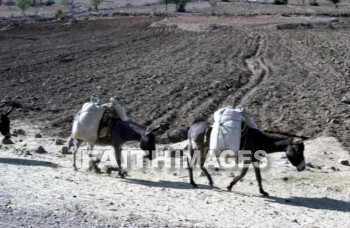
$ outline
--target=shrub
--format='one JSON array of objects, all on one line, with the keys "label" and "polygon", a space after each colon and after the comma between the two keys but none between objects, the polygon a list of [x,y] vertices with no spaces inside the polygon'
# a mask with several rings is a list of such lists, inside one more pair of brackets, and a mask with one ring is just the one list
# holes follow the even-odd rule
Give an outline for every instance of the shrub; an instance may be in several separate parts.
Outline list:
[{"label": "shrub", "polygon": [[187,0],[176,0],[174,1],[176,5],[176,11],[179,12],[183,12],[187,11],[185,9],[186,3],[187,5]]},{"label": "shrub", "polygon": [[25,10],[27,9],[31,2],[29,1],[31,0],[15,0],[15,3],[16,7],[20,8],[22,10],[22,14],[25,15]]},{"label": "shrub", "polygon": [[286,13],[282,13],[281,16],[286,17],[290,17],[290,14]]},{"label": "shrub", "polygon": [[49,0],[45,1],[44,5],[46,6],[50,6],[55,4],[55,1],[53,0]]},{"label": "shrub", "polygon": [[330,2],[331,2],[335,5],[336,5],[341,1],[339,0],[330,0]]},{"label": "shrub", "polygon": [[312,6],[319,6],[318,2],[315,0],[310,0],[309,5]]},{"label": "shrub", "polygon": [[160,5],[161,4],[165,4],[166,6],[166,12],[168,9],[168,4],[173,2],[173,0],[159,0]]},{"label": "shrub", "polygon": [[55,4],[55,1],[53,0],[48,0],[44,2],[42,1],[44,0],[30,0],[30,4],[28,4],[32,7],[48,6]]},{"label": "shrub", "polygon": [[39,2],[36,0],[31,0],[29,6],[34,7],[40,6],[40,2]]},{"label": "shrub", "polygon": [[66,17],[65,13],[61,10],[56,10],[55,15],[54,14],[55,18],[56,18],[60,20],[63,19],[67,18]]},{"label": "shrub", "polygon": [[12,0],[6,0],[3,4],[7,6],[14,6],[15,4],[16,3]]},{"label": "shrub", "polygon": [[288,4],[288,0],[274,0],[274,4],[277,5],[287,5]]},{"label": "shrub", "polygon": [[72,0],[60,0],[60,3],[63,5],[68,5],[72,4]]},{"label": "shrub", "polygon": [[186,11],[185,8],[186,5],[189,0],[160,0],[158,1],[162,4],[165,4],[166,6],[166,12],[168,7],[168,4],[173,3],[176,5],[176,11],[179,12],[184,12]]},{"label": "shrub", "polygon": [[217,5],[217,0],[209,0],[209,4],[211,7],[211,14],[214,15],[215,15],[215,9]]},{"label": "shrub", "polygon": [[105,0],[89,0],[91,5],[95,10],[96,11],[98,11],[98,6]]}]

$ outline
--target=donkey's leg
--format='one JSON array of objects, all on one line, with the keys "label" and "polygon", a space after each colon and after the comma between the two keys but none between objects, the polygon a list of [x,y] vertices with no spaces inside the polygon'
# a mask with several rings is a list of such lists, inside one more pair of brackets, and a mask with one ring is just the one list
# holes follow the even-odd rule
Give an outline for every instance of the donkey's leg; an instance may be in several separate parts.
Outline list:
[{"label": "donkey's leg", "polygon": [[[196,183],[194,182],[193,175],[193,169],[189,161],[189,157],[187,157],[187,163],[189,172],[190,182],[191,185],[196,188],[198,187]],[[189,140],[188,144],[189,154],[192,160],[194,152],[194,151],[192,147],[191,141]]]},{"label": "donkey's leg", "polygon": [[210,187],[211,186],[213,186],[213,181],[211,176],[207,170],[204,166],[205,160],[202,165],[201,163],[201,170],[204,172],[208,179]]},{"label": "donkey's leg", "polygon": [[75,171],[77,171],[76,162],[76,154],[79,148],[82,143],[82,140],[76,139],[75,141],[74,139],[74,144],[75,148],[73,152],[73,167]]},{"label": "donkey's leg", "polygon": [[201,156],[200,160],[201,158],[200,166],[202,171],[204,172],[208,179],[210,187],[211,186],[213,186],[213,181],[211,176],[207,170],[204,166],[206,160],[206,156],[208,151],[208,148],[204,146],[201,149]]},{"label": "donkey's leg", "polygon": [[89,164],[88,171],[93,171],[99,174],[101,173],[101,169],[98,167],[98,163],[100,162],[102,154],[98,154],[97,156],[94,156],[94,145],[90,145],[90,143],[88,149],[89,160]]},{"label": "donkey's leg", "polygon": [[263,190],[262,184],[262,180],[261,176],[260,169],[258,166],[254,165],[254,168],[256,176],[257,181],[259,186],[259,190],[261,194],[265,196],[269,196],[269,194]]},{"label": "donkey's leg", "polygon": [[235,176],[233,180],[227,188],[229,192],[230,190],[231,192],[233,185],[234,185],[245,176],[249,168],[250,162],[251,164],[251,159],[247,160],[244,160],[244,166],[239,176]]},{"label": "donkey's leg", "polygon": [[189,169],[190,184],[195,188],[199,187],[198,186],[194,181],[193,176],[193,169],[189,161],[189,159],[187,156],[188,171]]},{"label": "donkey's leg", "polygon": [[117,146],[114,146],[114,149],[115,153],[118,166],[119,170],[118,168],[118,173],[120,177],[124,179],[126,174],[125,170],[124,172],[121,165],[121,148]]}]

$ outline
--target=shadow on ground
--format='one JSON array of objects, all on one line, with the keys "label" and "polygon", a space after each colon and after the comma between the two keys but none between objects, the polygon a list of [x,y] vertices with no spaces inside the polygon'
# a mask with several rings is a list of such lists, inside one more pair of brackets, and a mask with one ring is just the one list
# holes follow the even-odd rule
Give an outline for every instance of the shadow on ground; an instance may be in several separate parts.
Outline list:
[{"label": "shadow on ground", "polygon": [[275,203],[283,204],[309,208],[311,209],[330,210],[346,212],[350,212],[350,202],[348,201],[338,200],[325,197],[319,198],[298,197],[284,198],[274,197],[270,197],[266,199],[268,202]]},{"label": "shadow on ground", "polygon": [[[193,188],[189,183],[182,182],[164,181],[163,180],[159,181],[154,181],[135,179],[126,179],[125,181],[128,183],[142,185],[152,187],[164,188],[181,189],[195,189],[197,188]],[[204,185],[198,184],[198,189],[216,190],[220,190],[219,188],[208,186],[210,185]]]},{"label": "shadow on ground", "polygon": [[57,168],[60,167],[56,164],[51,162],[36,160],[25,159],[17,158],[0,158],[0,163],[14,165],[31,166],[40,166],[53,168]]}]

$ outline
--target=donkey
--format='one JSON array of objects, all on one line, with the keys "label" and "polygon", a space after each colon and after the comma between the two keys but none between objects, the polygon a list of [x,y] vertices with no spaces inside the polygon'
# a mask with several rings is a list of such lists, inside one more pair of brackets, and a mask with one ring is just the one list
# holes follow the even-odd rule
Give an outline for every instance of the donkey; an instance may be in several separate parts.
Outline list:
[{"label": "donkey", "polygon": [[5,136],[5,139],[10,139],[11,136],[10,131],[10,119],[8,117],[9,114],[13,111],[14,107],[12,106],[11,108],[4,113],[1,113],[0,122],[0,130],[1,134]]},{"label": "donkey", "polygon": [[[106,146],[113,146],[115,155],[119,169],[118,168],[118,173],[121,178],[125,178],[126,172],[123,172],[121,165],[121,147],[125,142],[130,141],[140,141],[140,148],[149,152],[148,158],[152,160],[152,151],[156,150],[155,143],[155,133],[162,127],[160,125],[152,129],[146,129],[130,122],[122,120],[118,118],[113,118],[110,123],[111,136],[107,136],[102,138],[98,138],[96,142],[92,145],[90,145],[90,149],[92,149],[93,145]],[[84,140],[80,139],[76,134],[75,136],[73,131],[69,144],[69,148],[73,146],[75,147],[73,154],[73,166],[75,170],[77,170],[76,163],[76,154],[80,146]]]},{"label": "donkey", "polygon": [[[254,163],[259,161],[255,158],[254,153],[259,150],[264,150],[267,154],[277,152],[285,151],[288,159],[296,167],[299,172],[305,169],[304,148],[303,140],[308,139],[305,137],[301,137],[292,135],[276,134],[269,133],[245,126],[242,132],[240,147],[241,150],[247,150],[251,151],[250,158],[249,160],[245,160],[243,169],[240,174],[234,178],[227,188],[229,192],[235,184],[245,176],[251,163],[256,164]],[[200,122],[191,126],[188,133],[188,147],[191,158],[192,156],[193,158],[194,150],[200,150],[201,155],[200,166],[202,170],[206,175],[211,186],[213,186],[213,181],[210,175],[204,166],[205,160],[209,147],[209,139],[211,131],[212,130],[208,122]],[[254,166],[255,174],[259,186],[259,190],[262,195],[267,196],[270,195],[262,189],[262,180],[259,166]],[[190,182],[193,187],[197,187],[193,179],[193,171],[187,159],[189,170]]]},{"label": "donkey", "polygon": [[14,108],[22,108],[22,105],[20,101],[18,100],[22,99],[18,96],[17,96],[13,98],[7,97],[2,101],[0,102],[2,103],[0,107],[9,106],[11,107],[4,113],[1,113],[0,116],[0,130],[1,134],[5,136],[5,139],[10,139],[11,136],[10,131],[10,119],[8,118],[9,114],[13,111]]}]

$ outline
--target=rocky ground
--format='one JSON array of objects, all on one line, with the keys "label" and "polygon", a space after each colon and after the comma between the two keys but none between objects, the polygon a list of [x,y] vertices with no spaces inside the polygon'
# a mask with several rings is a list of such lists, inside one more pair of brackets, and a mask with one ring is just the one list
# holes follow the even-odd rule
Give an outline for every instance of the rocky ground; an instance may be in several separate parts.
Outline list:
[{"label": "rocky ground", "polygon": [[[29,224],[36,226],[148,226],[278,226],[282,223],[288,226],[327,227],[342,227],[349,223],[349,168],[337,160],[349,160],[350,107],[342,98],[350,95],[349,48],[349,5],[346,1],[337,9],[323,1],[320,7],[301,6],[293,2],[287,6],[235,2],[219,3],[213,16],[207,2],[188,4],[188,13],[176,14],[173,10],[165,11],[164,5],[129,6],[117,9],[106,7],[98,13],[83,11],[77,14],[78,23],[70,23],[66,20],[28,21],[18,17],[9,18],[8,11],[0,6],[0,37],[0,97],[21,96],[24,108],[13,111],[13,130],[23,129],[27,133],[13,138],[15,145],[2,145],[0,155],[1,171],[0,210],[3,226],[16,227]],[[224,190],[229,182],[231,173],[217,172],[214,177],[217,188],[209,188],[205,177],[197,177],[200,188],[194,191],[188,184],[187,170],[134,170],[125,181],[113,176],[88,173],[84,171],[74,172],[71,168],[71,156],[60,154],[61,146],[55,145],[53,138],[68,138],[74,115],[84,102],[94,97],[103,102],[116,95],[125,107],[130,120],[143,125],[154,126],[163,123],[165,127],[156,140],[160,143],[177,143],[186,139],[186,133],[191,124],[200,120],[211,120],[214,111],[226,105],[243,106],[250,110],[260,128],[312,137],[306,144],[305,158],[310,164],[305,172],[297,172],[278,154],[271,157],[273,168],[263,171],[265,189],[272,197],[260,198],[253,172],[230,193]],[[39,154],[31,150],[41,144],[49,153]],[[39,132],[44,138],[34,138]],[[184,147],[181,143],[173,146]]]}]

